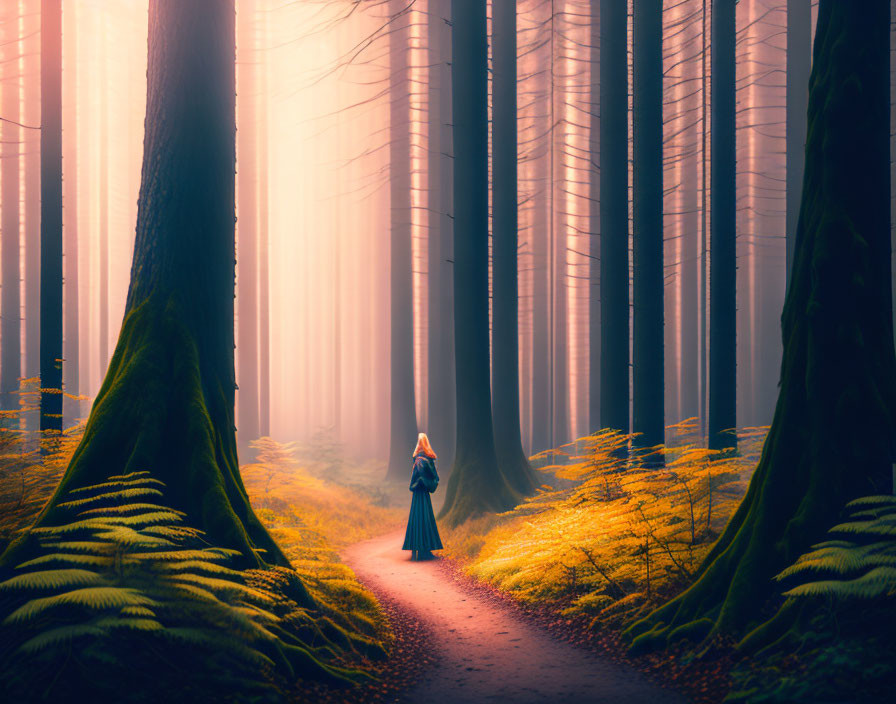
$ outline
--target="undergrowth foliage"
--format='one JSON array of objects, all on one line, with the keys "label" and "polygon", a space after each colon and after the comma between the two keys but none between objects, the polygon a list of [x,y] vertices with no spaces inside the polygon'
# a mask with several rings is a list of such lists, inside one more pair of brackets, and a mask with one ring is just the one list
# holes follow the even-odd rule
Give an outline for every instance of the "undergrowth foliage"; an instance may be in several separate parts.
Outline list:
[{"label": "undergrowth foliage", "polygon": [[822,701],[854,701],[860,692],[862,701],[886,701],[892,698],[892,689],[896,674],[896,607],[896,496],[883,495],[859,498],[846,505],[847,518],[829,530],[829,539],[814,546],[776,577],[787,599],[775,619],[746,638],[763,647],[752,660],[738,664],[732,673],[734,688],[728,700],[745,704],[765,704],[774,702],[811,703]]},{"label": "undergrowth foliage", "polygon": [[[747,429],[739,433],[739,455],[699,447],[696,437],[696,423],[692,420],[670,428],[677,436],[677,446],[634,449],[631,435],[605,430],[532,458],[550,463],[539,469],[547,477],[540,491],[509,512],[496,517],[475,520],[457,530],[447,542],[454,555],[468,562],[467,569],[473,576],[490,582],[524,601],[549,600],[564,606],[565,615],[591,617],[591,627],[616,620],[628,620],[687,584],[744,494],[767,428]],[[656,467],[659,452],[666,458],[664,466]]]},{"label": "undergrowth foliage", "polygon": [[20,700],[51,696],[58,700],[83,687],[101,691],[105,684],[124,681],[121,677],[96,677],[96,666],[124,671],[135,681],[134,696],[147,698],[182,678],[197,690],[193,699],[212,698],[234,686],[263,698],[276,696],[270,682],[300,678],[333,681],[357,678],[357,673],[343,667],[351,652],[368,654],[378,649],[372,638],[350,634],[331,609],[310,599],[298,574],[286,569],[236,571],[227,566],[234,552],[207,545],[201,532],[188,526],[183,514],[164,505],[163,484],[145,472],[136,472],[70,492],[62,506],[71,512],[70,521],[32,530],[40,545],[38,556],[21,564],[0,585],[0,613],[6,614],[0,648],[0,678]]},{"label": "undergrowth foliage", "polygon": [[859,498],[846,505],[851,514],[846,521],[833,527],[830,531],[831,540],[815,545],[811,551],[799,557],[795,564],[780,573],[776,579],[792,586],[783,594],[794,599],[827,598],[837,600],[870,599],[896,596],[896,497],[888,495]]}]

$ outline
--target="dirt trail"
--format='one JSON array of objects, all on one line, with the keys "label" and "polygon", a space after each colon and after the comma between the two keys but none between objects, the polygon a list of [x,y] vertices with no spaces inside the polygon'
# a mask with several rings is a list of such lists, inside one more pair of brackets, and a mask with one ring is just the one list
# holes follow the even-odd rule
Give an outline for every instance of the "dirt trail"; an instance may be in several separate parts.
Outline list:
[{"label": "dirt trail", "polygon": [[404,534],[403,529],[348,547],[343,556],[362,582],[376,594],[385,594],[402,604],[429,629],[432,635],[432,646],[439,661],[426,678],[407,693],[407,702],[446,703],[509,702],[516,704],[574,702],[636,704],[641,702],[655,704],[685,702],[683,698],[647,681],[640,673],[605,660],[557,639],[503,607],[467,591],[446,576],[436,562],[411,562],[410,553],[400,550]]}]

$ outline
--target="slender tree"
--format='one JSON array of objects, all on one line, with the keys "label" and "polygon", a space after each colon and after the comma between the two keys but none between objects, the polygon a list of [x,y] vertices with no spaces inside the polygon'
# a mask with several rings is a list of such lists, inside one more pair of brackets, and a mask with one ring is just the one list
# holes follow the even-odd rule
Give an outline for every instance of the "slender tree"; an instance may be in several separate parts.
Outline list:
[{"label": "slender tree", "polygon": [[443,17],[444,3],[430,0],[428,7],[427,24],[429,58],[428,127],[429,132],[427,170],[429,206],[428,298],[428,394],[427,431],[439,454],[441,467],[451,469],[454,457],[454,402],[452,278],[451,221],[451,161],[449,157],[451,121],[450,112],[450,37],[447,18]]},{"label": "slender tree", "polygon": [[786,103],[786,267],[788,282],[790,275],[802,192],[805,157],[809,77],[811,62],[811,0],[788,0],[787,5]]},{"label": "slender tree", "polygon": [[40,427],[42,431],[62,431],[62,358],[63,354],[62,285],[63,244],[62,239],[62,127],[61,123],[62,93],[62,13],[61,0],[41,0],[41,134],[40,147],[41,169],[41,203],[40,378],[41,394]]},{"label": "slender tree", "polygon": [[[269,153],[268,130],[269,99],[266,62],[268,58],[268,51],[258,51],[256,59],[261,116],[258,122],[258,134],[257,138],[259,183],[258,188],[258,295],[259,310],[258,317],[259,391],[259,435],[263,437],[270,435],[271,384],[270,379],[270,274],[269,187]],[[270,12],[264,12],[259,20],[262,27],[258,47],[267,48],[270,40]]]},{"label": "slender tree", "polygon": [[712,4],[711,79],[711,120],[710,281],[709,364],[709,446],[714,449],[736,448],[736,437],[732,432],[736,425],[736,246],[735,81],[736,0],[714,0]]},{"label": "slender tree", "polygon": [[447,487],[441,518],[454,525],[484,511],[501,511],[512,507],[518,498],[499,468],[493,432],[489,371],[488,240],[488,153],[486,0],[452,0],[452,89],[454,144],[454,202],[455,340],[457,399],[457,442],[455,463]]},{"label": "slender tree", "polygon": [[[79,361],[79,281],[78,250],[78,126],[77,110],[78,80],[77,61],[78,37],[76,17],[73,4],[64,11],[63,47],[64,55],[63,77],[65,81],[63,99],[65,106],[63,132],[63,214],[64,254],[64,375],[66,391],[71,394],[79,394],[80,386]],[[27,287],[26,283],[26,343],[31,336],[32,325],[28,320]],[[37,323],[35,335],[39,339],[39,316],[34,316]],[[36,296],[39,303],[39,287]]]},{"label": "slender tree", "polygon": [[[110,287],[109,180],[110,159],[109,110],[108,91],[106,87],[108,78],[108,43],[97,41],[95,48],[100,66],[99,72],[98,109],[99,114],[97,138],[98,142],[98,182],[97,186],[98,208],[99,251],[98,292],[98,348],[100,371],[101,375],[106,370],[109,359],[109,341],[110,335],[109,312],[110,305],[109,296]],[[107,36],[108,14],[98,12],[95,20],[97,35],[102,38]]]},{"label": "slender tree", "polygon": [[6,2],[0,12],[0,26],[2,41],[0,48],[3,82],[0,93],[3,121],[0,125],[0,136],[2,143],[0,166],[0,231],[2,239],[2,300],[0,334],[0,407],[6,411],[19,406],[18,392],[21,374],[20,251],[20,184],[19,175],[22,147],[22,130],[20,126],[19,70],[18,63],[20,44],[18,36],[18,3]]},{"label": "slender tree", "polygon": [[412,264],[412,229],[410,129],[409,30],[411,5],[405,0],[390,0],[390,78],[389,82],[390,120],[389,166],[391,223],[390,230],[390,311],[390,371],[390,444],[387,480],[402,481],[408,477],[410,456],[416,441],[417,428],[414,371],[413,273]]},{"label": "slender tree", "polygon": [[518,207],[517,184],[517,81],[516,0],[506,0],[492,5],[492,196],[493,210],[492,231],[492,413],[497,456],[500,469],[514,489],[521,494],[532,493],[537,485],[532,469],[523,451],[520,429],[519,394],[518,317]]},{"label": "slender tree", "polygon": [[[40,129],[26,129],[24,143],[24,287],[24,375],[28,378],[38,378],[40,366],[40,234]],[[41,53],[40,48],[40,0],[29,0],[25,3],[24,34],[24,123],[30,127],[40,126],[40,109],[41,103],[40,80]],[[74,15],[74,11],[67,11],[65,20]],[[77,389],[76,373],[74,387],[67,383],[69,389]]]},{"label": "slender tree", "polygon": [[[37,519],[37,525],[53,525],[60,515],[59,502],[71,489],[100,483],[110,476],[145,470],[166,484],[166,500],[187,514],[187,523],[204,531],[211,544],[239,551],[238,565],[289,564],[251,509],[239,474],[234,426],[234,295],[235,45],[233,0],[151,0],[150,4],[146,133],[133,264],[125,314],[119,340],[81,441],[57,490]],[[45,63],[45,100],[54,95],[56,100],[44,108],[44,141],[54,134],[56,174],[60,160],[58,109],[59,83],[59,0],[44,0],[44,51],[54,51],[54,61]],[[55,251],[53,280],[58,286],[61,260],[60,180],[47,180],[43,187],[56,186],[55,199],[44,198],[44,208],[55,202],[54,247],[43,247],[43,257]],[[54,335],[42,334],[43,351],[61,348],[60,296],[49,296],[45,287],[42,298],[45,311],[52,300],[56,305]],[[9,565],[33,540],[26,536],[12,545],[2,559]],[[45,353],[47,363],[59,357]],[[44,160],[53,150],[44,148]]]},{"label": "slender tree", "polygon": [[[810,85],[805,178],[794,256],[794,266],[782,318],[784,352],[775,417],[747,495],[698,570],[697,580],[689,589],[629,629],[638,646],[660,645],[670,638],[749,633],[763,617],[764,605],[776,586],[771,578],[822,537],[840,518],[845,503],[859,496],[891,492],[896,420],[896,356],[894,352],[890,257],[889,94],[889,2],[849,3],[838,0],[821,0]],[[785,608],[767,627],[758,629],[743,646],[755,645],[782,634],[794,612]]]},{"label": "slender tree", "polygon": [[240,0],[238,7],[237,40],[237,106],[239,126],[237,134],[237,181],[238,193],[237,250],[238,296],[237,301],[238,419],[237,426],[241,449],[248,452],[249,442],[260,437],[258,385],[258,204],[257,200],[258,184],[257,136],[258,116],[256,107],[257,91],[256,3],[252,0]]},{"label": "slender tree", "polygon": [[628,85],[627,7],[623,3],[600,2],[599,86],[600,104],[600,181],[599,206],[600,228],[600,426],[626,432],[629,428],[630,373],[629,368],[629,258],[628,177]]},{"label": "slender tree", "polygon": [[633,16],[633,328],[633,430],[639,434],[638,443],[646,448],[662,444],[664,439],[663,228],[662,10],[662,0],[635,0]]}]

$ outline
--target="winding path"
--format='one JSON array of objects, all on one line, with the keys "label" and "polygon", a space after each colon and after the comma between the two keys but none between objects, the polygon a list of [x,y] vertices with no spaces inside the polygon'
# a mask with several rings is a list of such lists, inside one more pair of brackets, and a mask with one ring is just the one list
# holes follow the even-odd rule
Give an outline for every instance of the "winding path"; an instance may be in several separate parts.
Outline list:
[{"label": "winding path", "polygon": [[432,704],[493,702],[534,703],[587,702],[591,704],[660,704],[685,702],[683,698],[648,681],[638,672],[610,662],[555,638],[501,606],[467,591],[446,576],[435,561],[411,562],[409,553],[400,550],[404,534],[403,529],[349,547],[342,556],[362,582],[376,594],[388,596],[404,605],[432,634],[432,645],[439,662],[423,681],[408,691],[406,701]]}]

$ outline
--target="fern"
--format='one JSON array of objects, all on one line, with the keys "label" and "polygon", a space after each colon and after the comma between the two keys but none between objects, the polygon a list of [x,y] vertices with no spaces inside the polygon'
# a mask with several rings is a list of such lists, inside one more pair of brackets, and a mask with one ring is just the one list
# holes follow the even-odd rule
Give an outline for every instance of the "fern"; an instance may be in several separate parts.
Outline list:
[{"label": "fern", "polygon": [[799,557],[795,563],[781,572],[775,579],[795,585],[785,591],[784,595],[795,599],[824,597],[840,601],[876,599],[896,594],[896,496],[870,496],[854,500],[847,505],[850,514],[847,520],[829,529],[832,539],[813,546],[811,551]]},{"label": "fern", "polygon": [[94,572],[76,568],[49,570],[18,575],[0,584],[0,591],[16,589],[56,589],[104,584],[106,580],[100,575]]}]

